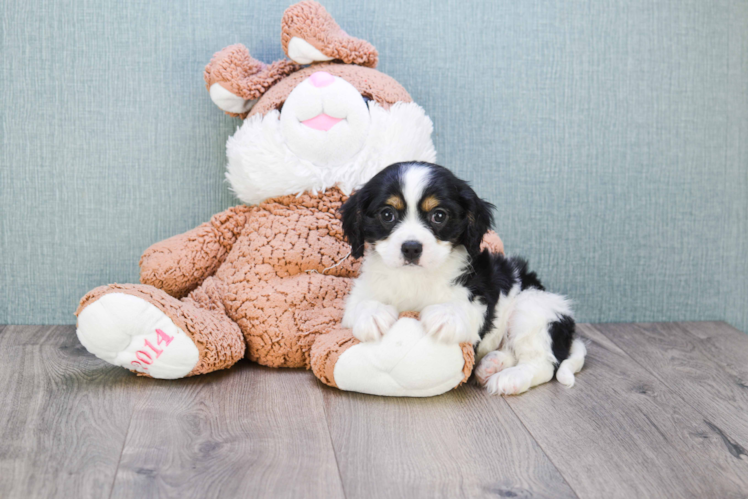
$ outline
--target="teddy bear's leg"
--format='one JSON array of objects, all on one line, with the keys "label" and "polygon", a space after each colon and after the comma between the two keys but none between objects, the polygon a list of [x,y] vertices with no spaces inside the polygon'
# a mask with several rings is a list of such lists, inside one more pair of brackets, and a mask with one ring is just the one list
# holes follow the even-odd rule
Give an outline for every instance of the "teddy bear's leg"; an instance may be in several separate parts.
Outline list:
[{"label": "teddy bear's leg", "polygon": [[400,318],[386,335],[380,341],[361,343],[353,337],[350,330],[339,328],[317,338],[311,350],[311,367],[315,375],[325,384],[345,390],[385,396],[427,397],[445,393],[469,379],[474,363],[474,350],[470,344],[446,344],[438,342],[426,335],[418,320],[411,316]]},{"label": "teddy bear's leg", "polygon": [[236,44],[225,48],[214,55],[204,72],[204,79],[211,98],[216,105],[230,115],[245,117],[253,105],[266,90],[283,78],[300,67],[289,60],[280,60],[268,65],[252,58],[247,48],[241,44]]},{"label": "teddy bear's leg", "polygon": [[179,300],[154,287],[146,285],[111,285],[94,289],[83,298],[77,312],[77,335],[84,347],[103,360],[155,378],[173,379],[205,373],[229,367],[243,357],[246,348],[239,328],[226,314],[220,299],[222,290],[220,282],[214,278],[209,278],[186,298]]},{"label": "teddy bear's leg", "polygon": [[339,326],[343,316],[344,300],[350,289],[351,279],[315,273],[305,273],[293,277],[266,279],[248,295],[227,294],[227,302],[245,333],[248,347],[248,358],[266,366],[311,368],[323,383],[345,390],[379,395],[398,396],[431,396],[443,393],[456,387],[470,375],[474,362],[473,346],[442,343],[427,335],[417,318],[402,316],[380,341],[361,343],[352,337],[352,332]]}]

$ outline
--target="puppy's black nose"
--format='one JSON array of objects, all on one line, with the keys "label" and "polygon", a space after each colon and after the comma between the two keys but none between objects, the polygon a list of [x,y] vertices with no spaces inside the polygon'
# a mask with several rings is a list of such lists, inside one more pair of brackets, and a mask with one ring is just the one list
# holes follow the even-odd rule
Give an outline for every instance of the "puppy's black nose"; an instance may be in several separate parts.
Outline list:
[{"label": "puppy's black nose", "polygon": [[417,241],[411,240],[403,243],[401,249],[403,256],[406,262],[413,263],[417,263],[417,262],[421,255],[423,250],[423,247],[421,243]]}]

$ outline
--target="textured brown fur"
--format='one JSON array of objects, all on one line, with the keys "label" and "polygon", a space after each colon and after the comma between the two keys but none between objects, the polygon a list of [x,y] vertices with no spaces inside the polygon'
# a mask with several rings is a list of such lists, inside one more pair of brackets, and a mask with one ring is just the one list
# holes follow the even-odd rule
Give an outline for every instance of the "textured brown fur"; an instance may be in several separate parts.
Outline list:
[{"label": "textured brown fur", "polygon": [[[137,296],[158,307],[198,345],[200,360],[190,376],[230,367],[246,353],[248,358],[266,366],[311,368],[324,384],[335,385],[333,374],[335,362],[346,349],[358,343],[348,330],[340,327],[345,298],[359,269],[360,261],[349,256],[350,247],[344,240],[338,210],[346,198],[338,189],[333,188],[320,195],[285,196],[268,200],[254,207],[237,206],[216,215],[208,222],[191,231],[160,242],[147,249],[141,260],[141,285],[111,285],[95,289],[84,297],[77,312],[107,293],[125,293]],[[501,243],[495,233],[488,233],[483,244],[494,249],[501,248]],[[466,369],[472,370],[471,358],[466,354]]]},{"label": "textured brown fur", "polygon": [[200,284],[204,279],[213,274],[224,261],[229,252],[246,225],[248,215],[253,211],[251,207],[240,205],[213,216],[211,220],[187,232],[162,241],[148,248],[143,254],[140,260],[141,281],[160,289],[175,297],[180,298],[186,295]]},{"label": "textured brown fur", "polygon": [[[230,367],[244,356],[261,364],[276,367],[303,367],[311,370],[324,383],[335,387],[334,368],[341,354],[358,343],[349,330],[340,327],[345,298],[359,269],[360,262],[350,256],[350,246],[345,242],[338,212],[346,197],[335,187],[319,195],[305,194],[278,197],[253,206],[239,206],[228,209],[197,228],[151,246],[141,257],[141,284],[103,286],[91,291],[82,299],[76,314],[106,294],[123,293],[139,297],[163,311],[198,347],[199,361],[188,376]],[[282,49],[287,52],[289,41],[296,35],[336,61],[316,63],[304,68],[286,59],[268,65],[251,57],[247,48],[238,43],[216,53],[203,71],[207,89],[217,83],[243,100],[257,100],[249,113],[229,114],[243,118],[280,109],[293,89],[317,70],[345,79],[363,95],[387,109],[399,102],[413,102],[409,94],[396,80],[373,69],[378,62],[377,50],[369,43],[347,35],[318,2],[307,0],[287,9],[281,22]],[[465,362],[463,370],[467,380],[474,363],[472,346],[462,345]],[[492,231],[484,239],[484,247],[503,253],[502,241]],[[418,317],[418,313],[402,313],[408,317]]]},{"label": "textured brown fur", "polygon": [[281,24],[281,41],[284,52],[288,55],[288,44],[293,37],[297,37],[306,41],[327,56],[347,64],[354,64],[374,68],[378,61],[378,52],[369,42],[353,37],[344,32],[323,6],[313,0],[306,0],[289,7],[284,13]]},{"label": "textured brown fur", "polygon": [[208,91],[213,84],[218,83],[230,92],[246,100],[259,100],[249,113],[225,113],[243,118],[280,108],[295,86],[316,71],[323,70],[347,80],[363,95],[376,101],[386,109],[396,102],[411,102],[410,96],[400,84],[390,77],[374,70],[378,60],[378,54],[375,48],[369,43],[346,34],[320,4],[311,0],[306,0],[287,8],[281,22],[281,38],[283,50],[287,53],[289,40],[296,36],[306,41],[336,62],[317,63],[305,68],[289,60],[278,60],[269,65],[252,58],[247,48],[241,44],[231,45],[216,53],[204,70],[204,78]]},{"label": "textured brown fur", "polygon": [[312,348],[311,359],[311,368],[316,377],[325,384],[333,387],[337,387],[334,377],[334,368],[340,356],[348,349],[360,343],[346,329],[338,328],[328,334],[317,339]]},{"label": "textured brown fur", "polygon": [[[270,88],[287,76],[301,68],[302,67],[288,60],[280,60],[268,65],[252,58],[247,48],[241,44],[236,44],[227,47],[215,54],[204,70],[204,78],[208,91],[214,83],[218,83],[232,93],[246,100],[257,100]],[[237,117],[237,113],[226,113]]]},{"label": "textured brown fur", "polygon": [[286,78],[266,92],[254,106],[248,115],[265,114],[270,111],[280,108],[290,93],[297,85],[317,71],[323,71],[342,78],[352,85],[363,95],[372,99],[386,109],[398,102],[412,102],[412,99],[405,89],[395,80],[391,77],[371,68],[333,63],[317,63],[294,73]]},{"label": "textured brown fur", "polygon": [[462,350],[465,362],[463,368],[463,373],[464,377],[458,385],[458,386],[463,384],[468,381],[472,373],[473,368],[475,363],[475,352],[472,344],[468,343],[461,343],[460,346]]}]

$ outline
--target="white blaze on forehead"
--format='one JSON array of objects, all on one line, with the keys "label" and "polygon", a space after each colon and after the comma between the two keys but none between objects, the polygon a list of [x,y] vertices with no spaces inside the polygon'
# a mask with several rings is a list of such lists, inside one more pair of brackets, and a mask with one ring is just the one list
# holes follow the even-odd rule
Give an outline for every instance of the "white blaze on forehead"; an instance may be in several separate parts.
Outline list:
[{"label": "white blaze on forehead", "polygon": [[415,241],[422,244],[422,253],[418,263],[421,267],[431,269],[441,266],[450,255],[453,246],[448,242],[437,241],[432,229],[419,217],[419,204],[430,182],[431,172],[430,168],[414,164],[401,166],[400,177],[400,185],[406,206],[406,212],[405,216],[388,237],[375,243],[374,248],[388,266],[393,267],[399,267],[405,264],[402,252],[402,244],[407,241]]},{"label": "white blaze on forehead", "polygon": [[406,216],[407,219],[418,219],[418,205],[429,182],[431,172],[429,168],[416,165],[406,167],[405,171],[401,173],[401,186],[407,209]]}]

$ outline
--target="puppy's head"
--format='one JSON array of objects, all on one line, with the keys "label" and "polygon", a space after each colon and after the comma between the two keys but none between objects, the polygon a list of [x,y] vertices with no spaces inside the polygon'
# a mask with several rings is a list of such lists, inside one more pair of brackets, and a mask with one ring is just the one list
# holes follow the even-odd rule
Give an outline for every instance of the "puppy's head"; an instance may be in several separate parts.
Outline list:
[{"label": "puppy's head", "polygon": [[454,250],[463,246],[472,258],[480,252],[481,240],[492,224],[492,205],[478,197],[466,182],[459,179],[444,167],[427,163],[410,162],[394,164],[381,171],[359,190],[351,196],[341,209],[343,230],[352,248],[352,255],[357,258],[363,256],[366,242],[390,267],[417,266],[428,269],[437,268],[447,260]]}]

